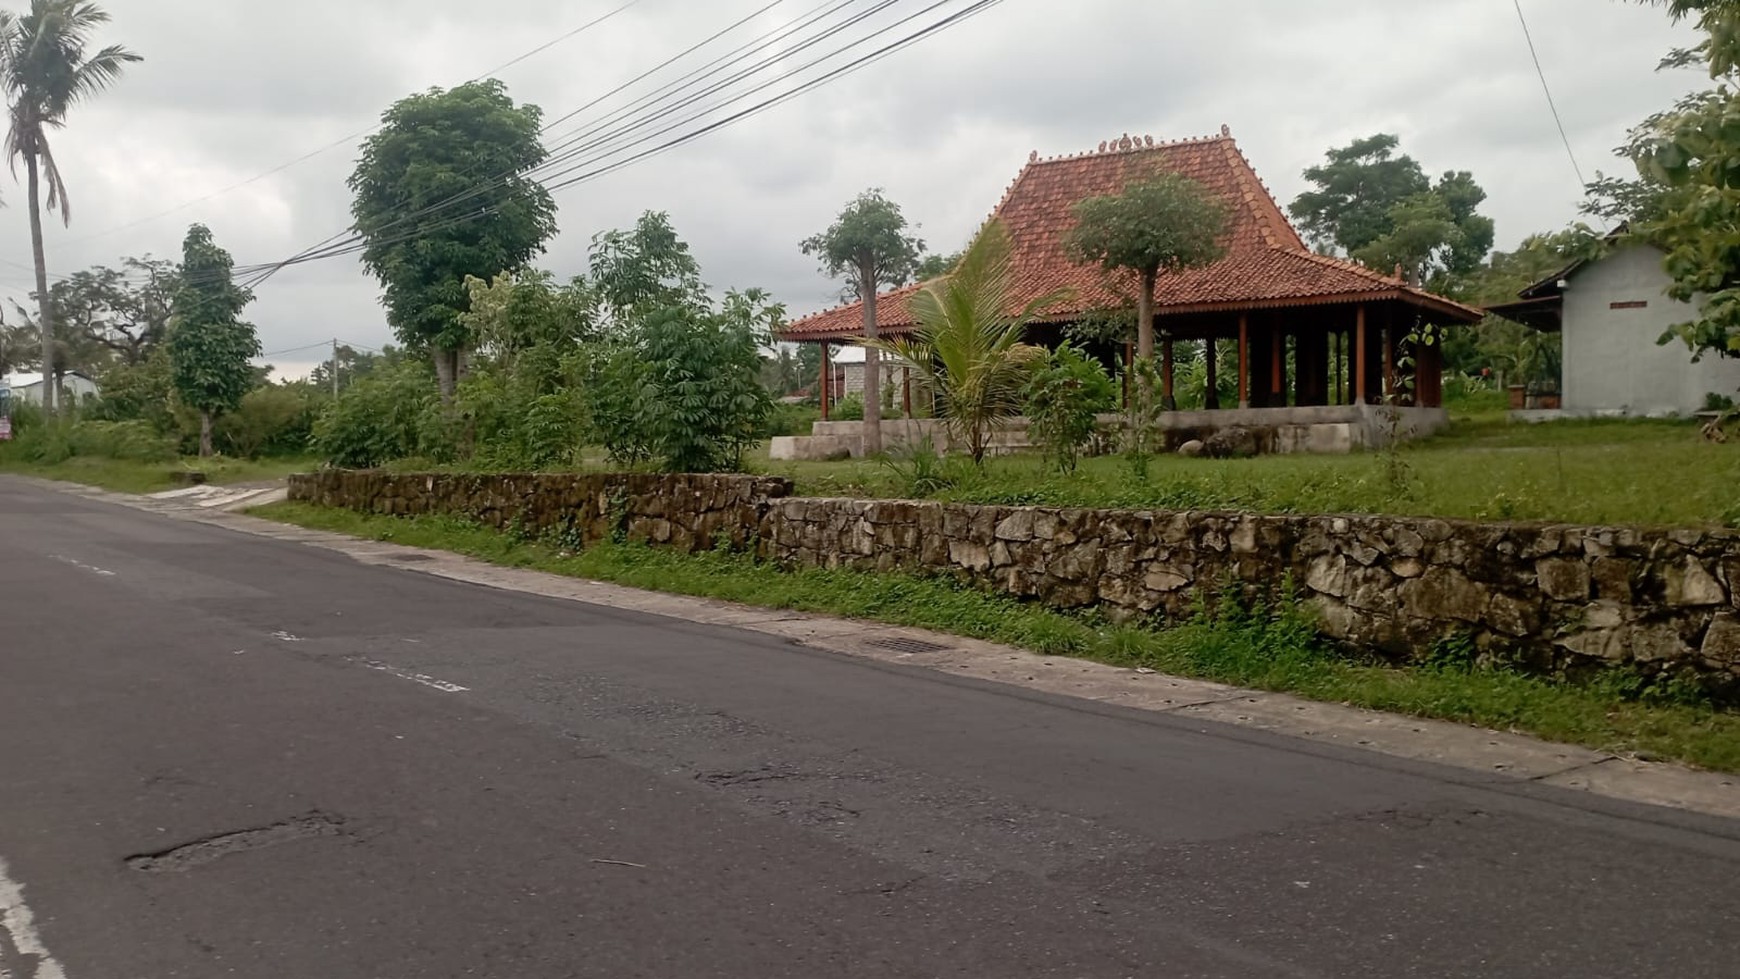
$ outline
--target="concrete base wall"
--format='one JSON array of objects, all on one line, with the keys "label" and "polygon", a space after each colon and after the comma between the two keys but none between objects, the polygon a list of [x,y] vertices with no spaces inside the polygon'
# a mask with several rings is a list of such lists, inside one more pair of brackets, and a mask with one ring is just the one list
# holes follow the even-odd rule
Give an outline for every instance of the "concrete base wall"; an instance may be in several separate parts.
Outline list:
[{"label": "concrete base wall", "polygon": [[[1238,428],[1251,431],[1259,452],[1336,454],[1385,447],[1394,439],[1407,440],[1428,436],[1448,426],[1449,416],[1445,409],[1364,405],[1229,409],[1165,412],[1160,425],[1167,449],[1174,450],[1189,441],[1206,440],[1217,432]],[[827,421],[814,423],[811,436],[776,437],[770,445],[770,458],[781,461],[820,461],[863,456],[862,421]],[[885,447],[890,449],[930,438],[939,452],[955,451],[956,443],[944,421],[932,419],[905,419],[881,423]],[[1034,448],[1027,418],[1012,419],[992,438],[991,451],[997,455]],[[1122,414],[1100,415],[1101,427],[1115,431],[1125,423]]]}]

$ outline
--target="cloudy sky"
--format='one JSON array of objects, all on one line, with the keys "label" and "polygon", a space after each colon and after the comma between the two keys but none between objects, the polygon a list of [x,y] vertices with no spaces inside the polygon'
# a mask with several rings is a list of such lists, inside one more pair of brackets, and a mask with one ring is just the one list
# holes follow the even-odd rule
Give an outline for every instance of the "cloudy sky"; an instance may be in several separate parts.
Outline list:
[{"label": "cloudy sky", "polygon": [[[796,248],[862,188],[885,187],[937,251],[960,248],[1028,157],[1084,150],[1125,132],[1171,138],[1213,133],[1226,123],[1283,205],[1304,188],[1300,173],[1328,148],[1377,131],[1393,132],[1428,171],[1468,168],[1486,188],[1501,247],[1575,220],[1580,188],[1545,101],[1511,0],[1007,0],[983,14],[852,75],[662,155],[557,193],[562,231],[542,263],[564,277],[582,270],[590,236],[652,209],[669,211],[715,287],[764,286],[799,314],[831,304],[838,292]],[[54,144],[74,200],[73,226],[49,231],[50,270],[60,274],[134,255],[175,256],[188,222],[205,221],[241,264],[277,261],[346,229],[354,140],[266,176],[260,175],[369,127],[392,100],[429,86],[457,84],[516,58],[624,5],[618,0],[103,0],[115,19],[100,41],[126,43],[145,57],[110,94],[77,110]],[[1700,83],[1696,74],[1655,74],[1660,55],[1691,38],[1658,10],[1618,0],[1522,0],[1577,158],[1587,174],[1625,169],[1610,153],[1630,125]],[[515,97],[564,116],[767,4],[771,0],[641,0],[628,9],[499,73]],[[286,270],[261,288],[251,316],[282,375],[304,374],[322,352],[294,349],[334,338],[376,347],[391,340],[373,283],[351,257]],[[689,61],[553,129],[554,136],[598,122],[631,98],[824,6],[820,0],[784,0]],[[0,288],[22,298],[29,288],[29,242],[22,191],[0,183]],[[936,0],[900,0],[866,29],[921,11]],[[784,64],[787,70],[852,38],[845,34]],[[966,5],[955,0],[914,26]]]}]

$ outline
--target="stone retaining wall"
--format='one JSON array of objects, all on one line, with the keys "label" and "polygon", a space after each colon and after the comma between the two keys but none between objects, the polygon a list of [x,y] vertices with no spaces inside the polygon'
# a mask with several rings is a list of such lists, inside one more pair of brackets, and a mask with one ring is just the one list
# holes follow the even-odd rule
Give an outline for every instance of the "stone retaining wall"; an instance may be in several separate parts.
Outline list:
[{"label": "stone retaining wall", "polygon": [[1540,669],[1629,664],[1648,671],[1693,669],[1721,690],[1740,694],[1740,532],[1479,523],[1391,516],[1307,516],[1000,507],[929,502],[790,498],[787,481],[729,476],[438,476],[326,472],[292,479],[291,498],[388,514],[463,513],[497,527],[576,528],[586,540],[603,539],[620,527],[630,538],[700,550],[723,534],[782,564],[949,575],[976,585],[1065,608],[1102,606],[1121,614],[1188,615],[1200,590],[1216,595],[1230,581],[1252,596],[1273,597],[1290,581],[1294,597],[1313,606],[1327,634],[1347,644],[1400,659],[1419,656],[1445,636],[1468,636],[1482,648],[1520,653]]},{"label": "stone retaining wall", "polygon": [[723,534],[739,547],[749,545],[769,501],[790,494],[790,480],[728,475],[584,474],[404,474],[374,471],[325,470],[289,477],[290,500],[394,516],[441,514],[461,516],[498,529],[517,529],[534,534],[574,532],[577,542],[591,543],[617,536],[693,551],[710,549]]}]

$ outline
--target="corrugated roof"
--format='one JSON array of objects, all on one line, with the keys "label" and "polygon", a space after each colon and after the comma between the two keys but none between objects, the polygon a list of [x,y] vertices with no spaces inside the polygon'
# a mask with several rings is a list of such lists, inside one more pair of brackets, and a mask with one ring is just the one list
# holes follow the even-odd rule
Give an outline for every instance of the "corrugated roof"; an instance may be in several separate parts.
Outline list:
[{"label": "corrugated roof", "polygon": [[[1034,299],[1067,287],[1072,298],[1042,312],[1042,321],[1072,320],[1091,310],[1128,307],[1136,289],[1133,276],[1108,276],[1096,266],[1075,263],[1065,252],[1065,238],[1076,222],[1074,206],[1087,198],[1118,193],[1131,182],[1168,170],[1191,178],[1232,205],[1224,259],[1210,266],[1162,276],[1158,285],[1156,311],[1161,315],[1243,308],[1269,308],[1343,301],[1397,299],[1432,308],[1459,320],[1478,321],[1481,312],[1412,287],[1399,278],[1309,251],[1224,126],[1221,135],[1163,143],[1126,136],[1085,154],[1043,159],[1034,154],[991,215],[1007,227],[1014,249],[1014,312]],[[850,338],[862,330],[859,302],[799,319],[780,334],[788,340]],[[913,325],[904,301],[920,287],[915,285],[878,296],[878,327],[899,334]]]}]

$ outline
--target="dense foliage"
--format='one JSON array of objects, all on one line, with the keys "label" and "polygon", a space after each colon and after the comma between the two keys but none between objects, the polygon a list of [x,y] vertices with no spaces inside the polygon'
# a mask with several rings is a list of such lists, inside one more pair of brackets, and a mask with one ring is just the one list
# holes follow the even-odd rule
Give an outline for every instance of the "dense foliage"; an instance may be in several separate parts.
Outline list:
[{"label": "dense foliage", "polygon": [[1027,411],[1032,437],[1063,472],[1075,471],[1081,451],[1092,443],[1098,430],[1097,414],[1114,410],[1116,406],[1116,388],[1102,364],[1066,342],[1035,365],[1027,387]]},{"label": "dense foliage", "polygon": [[217,246],[208,227],[195,224],[184,242],[182,286],[174,300],[174,323],[167,339],[171,382],[180,402],[201,414],[200,456],[213,454],[212,425],[218,417],[237,408],[255,383],[256,375],[250,361],[262,352],[253,326],[240,319],[240,313],[252,299],[251,292],[233,283],[230,253]]}]

